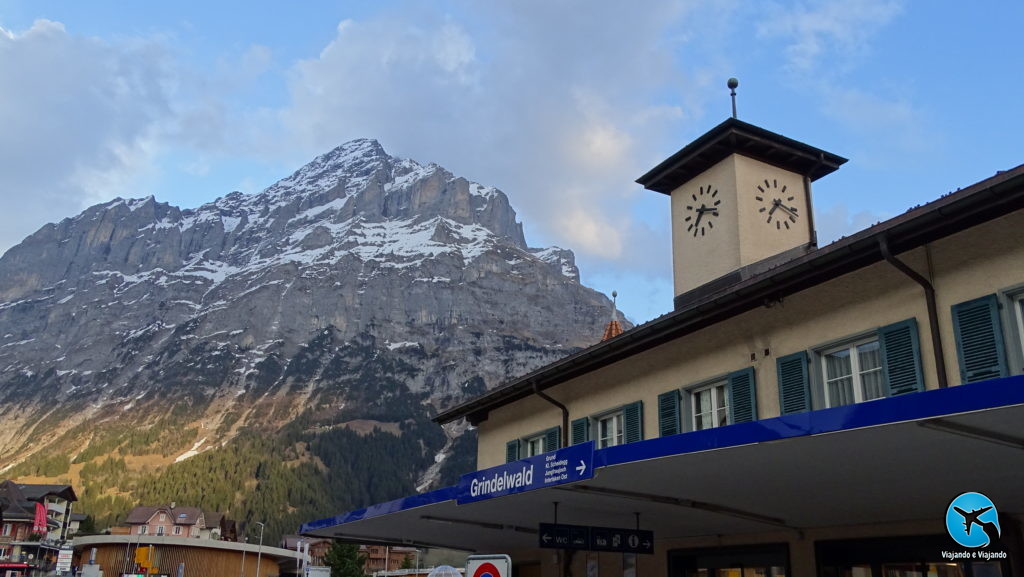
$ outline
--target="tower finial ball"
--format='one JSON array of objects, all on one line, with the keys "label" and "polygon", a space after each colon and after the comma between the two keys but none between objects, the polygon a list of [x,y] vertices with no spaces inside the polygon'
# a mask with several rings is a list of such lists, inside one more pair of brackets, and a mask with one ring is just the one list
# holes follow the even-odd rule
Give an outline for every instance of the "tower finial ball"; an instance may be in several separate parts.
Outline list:
[{"label": "tower finial ball", "polygon": [[738,87],[739,83],[737,79],[735,78],[729,78],[727,82],[727,87],[734,90]]}]

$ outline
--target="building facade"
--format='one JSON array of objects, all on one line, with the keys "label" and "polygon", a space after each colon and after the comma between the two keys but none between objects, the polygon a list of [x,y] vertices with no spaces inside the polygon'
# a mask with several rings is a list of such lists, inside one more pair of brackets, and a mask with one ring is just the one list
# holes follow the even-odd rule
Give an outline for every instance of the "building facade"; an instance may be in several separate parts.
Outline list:
[{"label": "building facade", "polygon": [[[510,553],[521,575],[808,576],[1024,575],[1024,554],[1020,526],[1024,513],[1024,433],[1024,234],[1024,165],[1001,173],[821,248],[816,245],[810,184],[841,167],[844,158],[731,118],[664,161],[637,181],[647,188],[670,196],[676,293],[673,312],[536,371],[436,417],[441,424],[464,418],[479,429],[478,467],[483,475],[537,466],[552,452],[592,442],[593,470],[576,483],[496,494],[493,499],[473,503],[462,485],[308,524],[307,531],[380,538],[414,535],[450,546],[457,540],[480,552]],[[547,552],[540,522],[653,530],[653,546],[643,554],[581,546]],[[984,545],[964,548],[952,535],[961,523],[977,536],[980,514],[1001,530]],[[993,505],[951,523],[951,502],[970,491],[986,495]]]},{"label": "building facade", "polygon": [[56,553],[68,538],[72,524],[72,508],[78,497],[70,485],[28,484],[7,480],[0,484],[0,564],[10,565],[7,569],[26,568],[47,568],[55,563]]},{"label": "building facade", "polygon": [[146,573],[172,575],[187,577],[237,576],[242,577],[272,577],[288,575],[302,576],[301,567],[305,558],[296,551],[263,545],[181,537],[131,534],[133,535],[102,535],[79,537],[74,540],[74,563],[82,575],[116,575]]},{"label": "building facade", "polygon": [[220,513],[206,512],[196,507],[180,506],[173,502],[167,505],[153,506],[137,506],[131,510],[125,520],[123,527],[114,533],[123,534],[200,538],[206,539],[220,540],[222,536],[222,525],[225,517]]}]

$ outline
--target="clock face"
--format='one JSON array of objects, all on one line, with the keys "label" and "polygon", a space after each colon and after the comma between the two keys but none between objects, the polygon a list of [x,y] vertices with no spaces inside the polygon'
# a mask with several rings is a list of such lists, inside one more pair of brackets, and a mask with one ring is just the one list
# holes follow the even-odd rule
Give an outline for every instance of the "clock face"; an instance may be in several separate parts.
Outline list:
[{"label": "clock face", "polygon": [[687,225],[687,232],[692,234],[694,238],[706,236],[708,232],[712,231],[719,215],[719,206],[722,202],[718,197],[718,190],[712,186],[699,186],[699,192],[691,194],[692,202],[686,205],[687,215],[683,220]]},{"label": "clock face", "polygon": [[789,230],[797,221],[799,217],[799,208],[795,206],[796,195],[788,191],[785,184],[780,185],[777,179],[766,179],[762,183],[757,185],[756,201],[760,204],[759,212],[767,225],[777,230]]}]

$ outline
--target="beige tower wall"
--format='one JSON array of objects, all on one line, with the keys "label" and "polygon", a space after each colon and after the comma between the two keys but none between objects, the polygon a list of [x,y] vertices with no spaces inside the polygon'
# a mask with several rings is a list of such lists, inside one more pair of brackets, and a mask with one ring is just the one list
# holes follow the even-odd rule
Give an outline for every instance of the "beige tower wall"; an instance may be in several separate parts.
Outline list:
[{"label": "beige tower wall", "polygon": [[[677,295],[724,275],[740,266],[739,233],[736,205],[736,179],[735,154],[721,161],[671,193],[674,286]],[[722,200],[718,217],[707,217],[715,223],[705,236],[694,236],[692,231],[688,231],[686,217],[695,215],[687,206],[693,206],[700,187],[710,186],[718,189],[718,199]]]},{"label": "beige tower wall", "polygon": [[[806,189],[801,175],[743,156],[732,154],[671,193],[674,281],[675,293],[679,295],[745,266],[810,243],[812,238]],[[703,235],[689,228],[701,203],[700,188],[710,186],[718,191],[717,199],[721,199],[718,217],[704,216],[714,224]],[[773,207],[772,201],[778,197],[797,214],[794,222],[784,210]],[[767,222],[770,211],[772,220]]]},{"label": "beige tower wall", "polygon": [[[743,156],[735,155],[739,232],[740,266],[745,266],[809,243],[811,239],[806,191],[801,175]],[[776,209],[772,216],[772,222],[767,222],[767,213],[771,211],[773,198],[780,198],[786,206],[794,208],[797,215],[795,221],[790,220],[784,210]]]}]

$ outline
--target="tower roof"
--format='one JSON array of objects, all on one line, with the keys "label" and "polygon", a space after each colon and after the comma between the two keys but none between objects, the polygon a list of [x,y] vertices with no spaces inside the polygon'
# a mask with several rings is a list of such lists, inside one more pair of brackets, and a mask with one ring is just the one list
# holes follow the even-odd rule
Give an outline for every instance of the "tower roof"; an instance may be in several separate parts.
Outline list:
[{"label": "tower roof", "polygon": [[610,320],[606,327],[601,340],[602,342],[617,336],[623,332],[623,329],[618,320],[618,316],[616,303],[617,295],[617,291],[612,291],[612,308]]},{"label": "tower roof", "polygon": [[806,176],[814,181],[838,169],[847,159],[734,118],[729,118],[692,142],[643,175],[636,181],[647,189],[668,194],[733,153],[740,154]]},{"label": "tower roof", "polygon": [[621,325],[617,320],[611,320],[607,325],[601,340],[604,341],[619,335],[623,332]]}]

